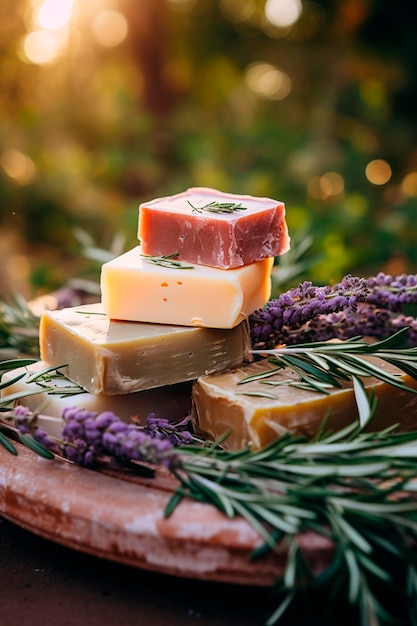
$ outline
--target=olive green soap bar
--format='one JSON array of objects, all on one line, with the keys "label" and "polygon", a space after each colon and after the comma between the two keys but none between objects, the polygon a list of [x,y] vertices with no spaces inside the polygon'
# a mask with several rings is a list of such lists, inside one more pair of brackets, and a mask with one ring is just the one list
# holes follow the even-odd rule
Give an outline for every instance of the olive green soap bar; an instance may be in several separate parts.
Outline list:
[{"label": "olive green soap bar", "polygon": [[64,366],[60,370],[66,376],[92,394],[119,395],[194,380],[200,376],[224,370],[239,365],[250,356],[250,339],[247,323],[243,322],[232,329],[217,329],[109,320],[104,313],[101,303],[45,312],[42,315],[40,325],[40,349],[41,359],[53,366]]}]

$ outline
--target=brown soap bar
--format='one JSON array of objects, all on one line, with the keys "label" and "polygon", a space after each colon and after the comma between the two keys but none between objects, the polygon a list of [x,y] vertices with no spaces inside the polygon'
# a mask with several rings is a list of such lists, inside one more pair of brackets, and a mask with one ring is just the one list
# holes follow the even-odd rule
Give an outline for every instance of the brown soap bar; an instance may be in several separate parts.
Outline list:
[{"label": "brown soap bar", "polygon": [[223,370],[240,364],[250,356],[250,341],[247,323],[243,322],[232,329],[218,329],[132,322],[110,321],[103,313],[102,305],[98,303],[54,311],[45,311],[41,317],[40,330],[40,345],[41,359],[53,366],[63,366],[60,372],[92,394],[120,395],[193,380],[202,375]]},{"label": "brown soap bar", "polygon": [[[359,417],[352,384],[346,382],[342,388],[331,388],[328,395],[312,390],[300,389],[287,382],[300,380],[292,370],[282,369],[268,377],[268,381],[280,382],[279,386],[270,386],[257,381],[240,384],[245,377],[269,372],[276,367],[266,359],[227,372],[200,377],[194,384],[192,396],[193,401],[192,416],[195,429],[206,437],[214,440],[230,430],[230,435],[223,444],[228,450],[237,450],[249,447],[256,449],[262,448],[287,432],[314,437],[322,426],[324,418],[329,415],[327,428],[335,431],[344,427]],[[368,390],[373,389],[378,399],[378,407],[372,424],[373,428],[384,428],[400,421],[401,430],[405,431],[417,428],[417,394],[403,390],[373,378],[363,378],[364,383]],[[399,371],[384,361],[373,357],[369,359],[381,368],[392,373]],[[417,389],[417,381],[403,374],[402,379],[407,386]]]}]

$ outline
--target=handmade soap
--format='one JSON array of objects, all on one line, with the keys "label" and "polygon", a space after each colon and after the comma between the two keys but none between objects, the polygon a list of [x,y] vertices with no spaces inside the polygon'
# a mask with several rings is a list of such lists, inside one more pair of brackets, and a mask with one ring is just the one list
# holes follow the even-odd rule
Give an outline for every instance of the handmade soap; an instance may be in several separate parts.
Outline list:
[{"label": "handmade soap", "polygon": [[104,264],[101,271],[101,291],[103,308],[109,318],[123,320],[229,329],[239,324],[255,310],[263,306],[271,295],[271,272],[274,260],[270,258],[231,270],[226,270],[199,265],[162,265],[144,257],[140,245],[124,254]]},{"label": "handmade soap", "polygon": [[[238,450],[248,447],[260,449],[287,432],[313,437],[318,433],[324,419],[328,415],[327,429],[339,430],[359,417],[352,385],[346,382],[341,389],[331,388],[328,395],[316,391],[297,388],[287,383],[298,379],[292,370],[282,369],[265,379],[280,385],[272,386],[257,380],[241,384],[245,377],[271,372],[275,367],[267,360],[262,360],[222,373],[200,377],[194,384],[192,396],[193,401],[192,420],[197,431],[210,439],[216,439],[230,430],[230,435],[223,444],[228,450]],[[378,408],[372,423],[372,428],[383,428],[399,422],[401,430],[405,431],[417,428],[417,394],[402,390],[372,378],[364,379],[368,391],[372,387],[378,399]],[[394,367],[372,356],[371,361],[386,371],[399,373]],[[417,389],[417,381],[405,375],[401,376],[407,386]]]},{"label": "handmade soap", "polygon": [[[57,436],[61,433],[63,425],[62,412],[65,407],[76,407],[96,412],[113,411],[121,420],[128,421],[133,418],[144,424],[149,413],[154,413],[171,421],[183,418],[191,412],[191,382],[181,383],[124,395],[114,396],[93,395],[87,392],[71,393],[77,386],[64,376],[55,376],[53,371],[49,373],[49,378],[33,378],[43,372],[50,366],[46,362],[39,361],[27,367],[19,368],[4,373],[1,379],[1,383],[6,383],[23,374],[23,378],[10,384],[1,390],[2,399],[10,398],[11,406],[24,405],[32,411],[36,411],[42,406],[41,414],[38,419],[38,424],[46,429],[48,433]],[[30,394],[16,400],[13,395]]]},{"label": "handmade soap", "polygon": [[247,324],[243,323],[231,330],[197,328],[181,326],[110,321],[104,314],[100,303],[52,311],[45,311],[41,317],[40,330],[40,349],[41,359],[53,366],[62,366],[61,371],[71,380],[92,394],[120,395],[192,380],[203,374],[214,372],[238,365],[248,357],[250,346]]},{"label": "handmade soap", "polygon": [[225,193],[209,188],[190,188],[185,192],[143,203],[139,206],[138,237],[142,246],[143,253],[155,256],[177,253],[180,259],[194,263],[226,269],[247,265],[269,257],[279,256],[288,251],[290,243],[285,216],[285,205],[281,202],[271,199]]}]

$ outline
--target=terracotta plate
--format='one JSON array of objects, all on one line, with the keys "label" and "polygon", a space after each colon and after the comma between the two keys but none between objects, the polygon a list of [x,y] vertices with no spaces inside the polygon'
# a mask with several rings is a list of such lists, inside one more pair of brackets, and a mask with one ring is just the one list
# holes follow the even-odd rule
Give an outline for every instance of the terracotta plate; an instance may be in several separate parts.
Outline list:
[{"label": "terracotta plate", "polygon": [[[5,518],[38,535],[71,548],[139,568],[179,576],[225,582],[268,586],[282,574],[286,558],[286,545],[279,546],[278,552],[254,561],[250,560],[251,552],[263,543],[255,530],[241,518],[229,519],[209,505],[185,499],[168,519],[164,517],[164,509],[175,486],[174,479],[162,469],[155,479],[141,479],[120,473],[107,474],[81,468],[66,462],[45,460],[17,443],[19,454],[15,457],[0,446],[0,512]],[[319,535],[305,534],[299,537],[300,544],[314,569],[318,571],[328,562],[333,550],[332,544]]]}]

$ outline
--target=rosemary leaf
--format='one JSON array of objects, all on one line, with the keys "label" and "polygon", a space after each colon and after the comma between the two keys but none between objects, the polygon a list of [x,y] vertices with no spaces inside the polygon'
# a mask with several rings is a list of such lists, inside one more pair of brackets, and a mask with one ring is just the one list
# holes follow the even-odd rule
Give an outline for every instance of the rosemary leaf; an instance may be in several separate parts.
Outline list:
[{"label": "rosemary leaf", "polygon": [[4,397],[4,398],[0,399],[0,410],[5,407],[12,407],[15,401],[19,401],[24,398],[35,395],[39,393],[39,389],[33,389],[35,390],[23,391],[14,393]]},{"label": "rosemary leaf", "polygon": [[386,582],[390,582],[392,579],[391,575],[385,570],[378,566],[375,561],[369,558],[363,554],[358,554],[358,557],[362,565],[370,572],[375,576]]},{"label": "rosemary leaf", "polygon": [[360,593],[361,583],[361,579],[360,570],[357,561],[355,553],[351,548],[345,548],[344,553],[344,557],[349,570],[349,578],[348,599],[351,604],[355,604],[357,601]]},{"label": "rosemary leaf", "polygon": [[179,488],[174,492],[164,510],[164,517],[167,518],[171,516],[174,511],[185,497],[187,493],[183,489]]},{"label": "rosemary leaf", "polygon": [[236,514],[241,516],[248,521],[251,526],[255,529],[272,551],[275,547],[275,542],[274,535],[269,532],[256,514],[256,511],[252,511],[251,507],[242,506],[237,500],[234,505],[235,506]]},{"label": "rosemary leaf", "polygon": [[264,380],[264,379],[274,375],[279,371],[282,370],[282,365],[265,372],[262,371],[256,374],[244,377],[238,381],[238,385],[259,380]]},{"label": "rosemary leaf", "polygon": [[47,375],[53,372],[57,375],[54,377],[64,380],[68,380],[61,374],[60,374],[58,370],[64,368],[68,364],[63,364],[59,366],[53,366],[47,367],[33,374],[27,378],[26,382],[29,384],[33,382],[37,382],[38,380],[42,380],[51,379],[51,377],[47,378]]},{"label": "rosemary leaf", "polygon": [[279,603],[278,607],[265,622],[265,626],[275,626],[283,616],[288,609],[290,605],[294,602],[296,595],[296,588],[288,591],[283,601]]},{"label": "rosemary leaf", "polygon": [[17,455],[17,451],[15,447],[7,437],[0,431],[0,444],[9,452],[15,455],[16,456]]},{"label": "rosemary leaf", "polygon": [[22,374],[16,376],[12,379],[0,384],[0,390],[3,389],[4,389],[13,384],[24,378],[25,374],[26,373],[22,373]]},{"label": "rosemary leaf", "polygon": [[142,254],[140,255],[145,262],[160,266],[166,268],[186,270],[191,269],[195,269],[195,266],[178,261],[177,259],[179,255],[178,253],[174,253],[169,255],[154,256]]},{"label": "rosemary leaf", "polygon": [[213,201],[199,207],[195,206],[188,200],[187,202],[194,212],[200,213],[204,211],[215,213],[224,213],[228,214],[233,213],[237,211],[243,211],[248,209],[240,203],[226,202],[219,202]]},{"label": "rosemary leaf", "polygon": [[36,362],[36,359],[26,359],[23,358],[19,359],[15,359],[0,361],[0,371],[8,371],[19,368],[28,366]]},{"label": "rosemary leaf", "polygon": [[271,393],[259,391],[243,391],[241,392],[236,392],[236,395],[242,395],[256,397],[260,397],[275,400],[277,399],[277,395]]},{"label": "rosemary leaf", "polygon": [[280,356],[282,362],[296,371],[306,372],[310,376],[315,378],[320,382],[330,384],[334,387],[339,387],[341,386],[338,380],[339,377],[344,380],[348,380],[348,375],[339,369],[333,368],[331,372],[329,367],[323,369],[309,362],[302,356],[297,355],[295,356],[288,354]]},{"label": "rosemary leaf", "polygon": [[370,420],[372,416],[372,409],[362,380],[353,374],[352,379],[356,402],[358,408],[359,420],[360,426],[363,428]]},{"label": "rosemary leaf", "polygon": [[54,454],[44,446],[38,442],[32,437],[24,434],[19,433],[19,439],[25,446],[29,448],[40,456],[46,459],[51,460],[55,458]]}]

